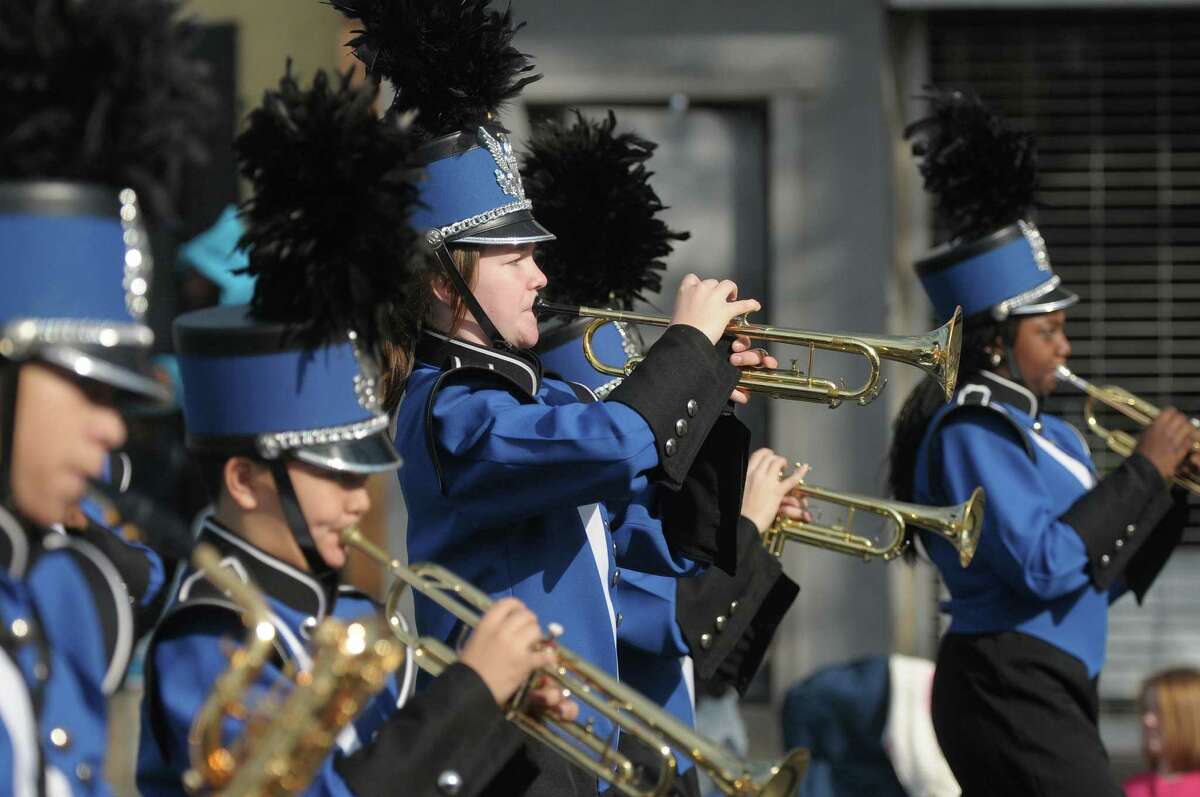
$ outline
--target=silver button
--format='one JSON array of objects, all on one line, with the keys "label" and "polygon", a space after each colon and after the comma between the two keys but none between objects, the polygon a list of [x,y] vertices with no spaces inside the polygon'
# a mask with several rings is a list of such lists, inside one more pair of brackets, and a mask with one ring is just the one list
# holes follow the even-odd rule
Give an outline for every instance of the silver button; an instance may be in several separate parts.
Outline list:
[{"label": "silver button", "polygon": [[60,726],[52,728],[49,734],[49,738],[52,745],[58,749],[65,749],[70,745],[71,741],[69,733]]},{"label": "silver button", "polygon": [[614,557],[618,554],[618,547],[616,542],[614,541],[612,545],[612,549]]},{"label": "silver button", "polygon": [[615,569],[612,575],[611,582],[611,586],[615,588],[620,582],[621,578],[621,572],[619,569]]},{"label": "silver button", "polygon": [[667,456],[673,456],[677,450],[677,441],[673,438],[668,438],[664,445],[664,451]]},{"label": "silver button", "polygon": [[462,787],[463,783],[461,776],[455,770],[446,770],[439,774],[437,781],[437,787],[440,793],[449,797],[453,797],[459,793]]},{"label": "silver button", "polygon": [[727,624],[727,618],[722,615],[716,617],[715,622],[715,627],[718,632],[722,632]]},{"label": "silver button", "polygon": [[684,419],[678,419],[675,425],[675,429],[677,437],[682,437],[686,435],[688,431],[688,422]]},{"label": "silver button", "polygon": [[1117,539],[1114,544],[1115,548],[1118,550],[1122,548],[1124,544],[1124,539]]},{"label": "silver button", "polygon": [[1127,537],[1131,537],[1136,531],[1136,527],[1133,523],[1126,526],[1125,532]]},{"label": "silver button", "polygon": [[623,621],[623,613],[618,612],[615,617],[615,625],[618,629],[620,627]]},{"label": "silver button", "polygon": [[698,402],[694,399],[689,399],[686,404],[686,410],[689,417],[695,417],[698,411]]},{"label": "silver button", "polygon": [[735,600],[730,603],[728,614],[731,616],[735,614],[737,610],[739,605],[738,601]]},{"label": "silver button", "polygon": [[1100,557],[1100,563],[1101,567],[1107,567],[1111,561],[1111,557],[1107,554],[1105,554]]},{"label": "silver button", "polygon": [[17,618],[12,621],[10,628],[13,636],[19,639],[23,639],[29,633],[29,627],[27,621],[22,618]]},{"label": "silver button", "polygon": [[1035,432],[1039,432],[1042,431],[1042,425],[1040,421],[1033,424],[1033,428]]},{"label": "silver button", "polygon": [[80,762],[75,769],[76,776],[80,781],[85,783],[90,781],[93,775],[92,768],[86,762]]},{"label": "silver button", "polygon": [[700,645],[701,649],[706,650],[710,649],[712,645],[713,639],[712,635],[706,633],[701,635],[700,641]]}]

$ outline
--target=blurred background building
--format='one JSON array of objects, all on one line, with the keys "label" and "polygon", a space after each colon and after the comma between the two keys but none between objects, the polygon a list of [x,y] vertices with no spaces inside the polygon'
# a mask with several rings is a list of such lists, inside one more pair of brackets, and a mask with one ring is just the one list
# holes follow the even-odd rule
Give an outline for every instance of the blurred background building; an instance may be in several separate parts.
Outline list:
[{"label": "blurred background building", "polygon": [[[922,85],[971,85],[987,102],[1039,136],[1044,204],[1037,217],[1058,272],[1083,301],[1069,319],[1074,369],[1092,381],[1115,381],[1155,402],[1200,411],[1200,3],[994,0],[511,0],[516,18],[528,21],[517,42],[545,74],[503,118],[519,142],[537,120],[577,108],[596,115],[615,108],[619,122],[662,145],[652,163],[670,226],[693,234],[675,249],[659,309],[668,311],[676,281],[688,271],[737,279],[743,294],[763,299],[763,321],[811,329],[915,333],[933,327],[931,311],[910,269],[914,258],[940,240],[901,132],[921,111]],[[786,552],[786,568],[803,588],[774,645],[767,669],[744,707],[756,755],[772,757],[780,743],[779,709],[788,686],[826,665],[869,655],[899,653],[932,658],[940,628],[937,578],[928,565],[866,563],[810,548]],[[300,76],[351,63],[342,45],[350,26],[318,0],[191,0],[224,97],[222,128],[211,167],[195,177],[187,211],[191,234],[206,228],[238,193],[229,142],[239,120],[279,78],[290,55]],[[1141,610],[1127,598],[1113,614],[1108,663],[1101,685],[1104,734],[1122,774],[1138,757],[1134,701],[1140,678],[1167,665],[1200,663],[1200,593],[1194,587],[1200,547],[1179,552]],[[813,466],[812,483],[882,495],[890,422],[917,375],[893,366],[883,398],[863,409],[758,400],[747,415],[757,441]],[[378,486],[388,508],[378,527],[402,553],[403,512],[393,481]],[[162,342],[175,305],[174,284],[161,279],[157,322]],[[1080,402],[1064,395],[1053,409],[1077,421]],[[1101,467],[1114,465],[1111,455],[1095,450]]]}]

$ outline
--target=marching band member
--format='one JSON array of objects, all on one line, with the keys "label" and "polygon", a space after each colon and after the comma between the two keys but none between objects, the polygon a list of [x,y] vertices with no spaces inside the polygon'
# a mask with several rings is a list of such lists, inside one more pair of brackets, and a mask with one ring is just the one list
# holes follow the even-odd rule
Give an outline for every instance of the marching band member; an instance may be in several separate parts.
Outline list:
[{"label": "marching band member", "polygon": [[[396,270],[406,268],[415,237],[404,223],[417,198],[411,169],[412,134],[395,120],[381,122],[370,109],[376,87],[351,88],[349,75],[332,79],[318,72],[311,90],[303,90],[289,73],[255,113],[237,143],[242,173],[255,184],[255,194],[244,210],[248,230],[241,241],[257,284],[250,305],[217,307],[186,314],[175,321],[189,448],[202,460],[216,507],[199,534],[222,554],[222,565],[265,593],[278,633],[278,658],[257,676],[263,695],[283,682],[285,663],[301,671],[310,665],[306,643],[309,633],[327,616],[349,619],[380,611],[377,603],[337,581],[346,556],[338,535],[368,512],[367,477],[399,466],[378,398],[374,302],[389,295]],[[503,793],[517,793],[536,772],[519,754],[524,737],[500,709],[537,668],[551,665],[554,654],[536,644],[544,637],[535,615],[514,599],[496,602],[460,653],[462,658],[412,703],[403,702],[415,668],[410,654],[403,684],[392,681],[339,737],[338,748],[322,765],[307,794],[476,794],[501,781]],[[222,641],[241,637],[241,610],[195,571],[188,570],[149,648],[138,772],[139,787],[146,795],[183,794],[182,773],[189,767],[188,736],[193,719],[228,663]],[[539,689],[534,696],[569,718],[576,709],[555,690]],[[250,732],[242,722],[229,719],[224,730],[231,738]]]},{"label": "marching band member", "polygon": [[960,304],[966,315],[959,388],[953,401],[943,407],[928,380],[910,396],[897,421],[891,455],[891,483],[898,498],[936,505],[960,503],[979,485],[988,492],[986,518],[978,551],[969,567],[961,568],[949,543],[923,531],[921,540],[949,589],[951,622],[938,653],[931,708],[939,741],[965,795],[1049,794],[1084,795],[1119,794],[1097,727],[1097,678],[1103,664],[1109,604],[1130,589],[1141,601],[1178,541],[1187,512],[1183,497],[1169,493],[1169,481],[1187,454],[1192,432],[1184,416],[1168,409],[1141,435],[1136,451],[1111,473],[1100,479],[1082,436],[1068,422],[1042,411],[1043,399],[1056,388],[1055,370],[1072,352],[1064,330],[1065,310],[1077,301],[1051,270],[1045,242],[1025,215],[1032,204],[1036,175],[1032,136],[1013,131],[970,94],[935,93],[932,116],[909,127],[925,181],[952,227],[952,241],[916,264],[922,284],[943,320]]},{"label": "marching band member", "polygon": [[[780,511],[799,514],[799,502],[789,494],[803,476],[779,477],[789,462],[765,448],[750,456],[737,530],[737,560],[733,576],[716,567],[686,578],[621,569],[625,621],[618,630],[618,665],[622,679],[690,725],[694,725],[696,674],[707,688],[744,692],[762,660],[771,637],[799,590],[761,543],[761,535]],[[669,229],[658,216],[664,206],[648,180],[647,163],[657,145],[631,133],[616,134],[616,116],[610,111],[605,119],[592,123],[576,112],[573,123],[547,122],[535,129],[522,164],[528,196],[538,208],[539,219],[557,231],[557,239],[544,243],[536,259],[548,278],[547,299],[565,304],[631,310],[635,300],[660,291],[663,259],[672,252],[672,242],[689,236]],[[535,350],[547,370],[606,397],[622,380],[598,373],[585,359],[580,337],[589,320],[555,320],[544,325]],[[603,361],[620,367],[643,350],[636,328],[620,323],[601,327],[591,345]],[[719,422],[740,432],[735,446],[710,447],[713,460],[744,460],[746,430],[729,412]],[[684,793],[699,794],[691,761],[684,755],[677,755]],[[588,221],[602,214],[623,235],[613,236]],[[662,525],[654,513],[644,513],[643,522]],[[722,497],[713,494],[704,499],[718,507]]]},{"label": "marching band member", "polygon": [[[483,0],[455,4],[334,0],[333,5],[363,23],[352,45],[360,58],[398,90],[390,113],[416,112],[416,122],[430,139],[419,156],[428,169],[414,223],[435,250],[432,266],[416,283],[410,302],[397,312],[393,339],[412,358],[393,372],[392,385],[402,383],[403,397],[395,411],[398,449],[405,461],[399,475],[408,511],[408,548],[411,558],[441,562],[495,597],[516,595],[543,619],[564,625],[563,644],[610,673],[617,674],[616,636],[625,616],[618,565],[675,574],[694,571],[697,563],[732,558],[733,522],[635,530],[637,542],[621,548],[623,515],[653,484],[679,491],[735,388],[739,365],[761,365],[764,356],[740,340],[731,353],[721,337],[733,316],[759,309],[757,300],[737,300],[735,283],[686,277],[678,295],[674,324],[648,353],[646,362],[602,403],[586,389],[546,375],[532,349],[540,334],[532,306],[547,281],[532,257],[535,244],[554,239],[534,218],[511,146],[494,119],[499,105],[532,79],[527,58],[512,47],[512,14],[489,9]],[[535,790],[547,794],[595,793],[596,782],[553,761]],[[419,630],[445,640],[455,635],[456,619],[418,596],[416,606]],[[599,736],[610,737],[610,722],[593,716]]]},{"label": "marching band member", "polygon": [[[197,147],[195,135],[204,92],[184,31],[173,22],[176,2],[7,3],[0,11],[0,56],[7,66],[0,87],[0,247],[3,251],[5,285],[0,294],[0,685],[0,792],[18,794],[109,793],[104,780],[108,696],[120,685],[136,641],[138,614],[151,604],[162,581],[162,564],[147,549],[127,545],[109,530],[90,525],[79,533],[64,525],[78,519],[88,483],[101,479],[111,452],[123,443],[127,429],[119,411],[131,403],[162,403],[171,393],[153,378],[147,362],[154,335],[144,322],[151,268],[146,212],[167,216],[173,187],[167,179]],[[128,82],[157,82],[159,91],[150,96]]]}]

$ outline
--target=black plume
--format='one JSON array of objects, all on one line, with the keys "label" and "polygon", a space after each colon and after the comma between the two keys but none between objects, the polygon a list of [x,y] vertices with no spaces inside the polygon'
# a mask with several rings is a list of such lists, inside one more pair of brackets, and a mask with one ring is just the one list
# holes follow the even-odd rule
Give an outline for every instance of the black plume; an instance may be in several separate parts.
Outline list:
[{"label": "black plume", "polygon": [[912,152],[918,159],[926,190],[935,197],[935,207],[949,227],[952,239],[959,241],[974,240],[1025,217],[1034,204],[1038,183],[1035,142],[1032,134],[1012,129],[1004,119],[984,105],[974,92],[933,88],[926,98],[931,102],[931,115],[906,127],[905,137],[913,142]]},{"label": "black plume", "polygon": [[500,11],[489,8],[490,0],[328,0],[333,7],[362,24],[348,44],[373,76],[389,80],[396,91],[391,109],[398,112],[417,111],[417,125],[431,138],[495,122],[502,104],[516,97],[525,86],[539,79],[528,56],[511,46],[514,35],[524,24],[514,25],[510,8]]},{"label": "black plume", "polygon": [[263,104],[249,115],[248,126],[235,142],[242,173],[254,185],[254,195],[241,209],[247,229],[239,244],[249,257],[248,272],[257,278],[251,309],[257,319],[301,325],[306,344],[316,346],[354,329],[372,349],[378,340],[378,317],[388,302],[399,300],[407,288],[418,241],[407,220],[417,202],[416,171],[411,165],[416,137],[399,116],[380,120],[371,108],[379,87],[372,82],[352,87],[352,70],[332,78],[318,71],[310,89],[302,89],[291,73],[291,63],[277,90],[266,92]]},{"label": "black plume", "polygon": [[527,196],[532,200],[537,218],[558,237],[539,246],[539,263],[548,276],[547,299],[571,303],[606,306],[613,303],[630,310],[634,301],[661,290],[665,258],[673,252],[673,242],[689,239],[689,233],[670,230],[657,215],[665,208],[648,180],[653,175],[644,165],[658,145],[630,133],[614,134],[616,120],[612,110],[601,122],[590,122],[576,110],[574,123],[547,122],[534,131],[521,167]]},{"label": "black plume", "polygon": [[173,217],[172,201],[180,186],[184,165],[206,160],[201,135],[215,105],[215,95],[207,84],[207,66],[192,56],[195,28],[175,20],[181,0],[23,0],[0,3],[0,177],[7,179],[47,178],[95,182],[138,190],[149,211],[168,221]]}]

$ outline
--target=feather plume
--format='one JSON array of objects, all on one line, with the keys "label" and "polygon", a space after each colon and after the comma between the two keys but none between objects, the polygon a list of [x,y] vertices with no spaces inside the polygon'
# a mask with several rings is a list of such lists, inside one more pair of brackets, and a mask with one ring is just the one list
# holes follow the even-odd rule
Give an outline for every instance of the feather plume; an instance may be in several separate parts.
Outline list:
[{"label": "feather plume", "polygon": [[930,115],[908,126],[904,136],[912,142],[912,152],[918,160],[926,191],[933,195],[935,207],[950,229],[952,241],[968,241],[979,238],[1023,218],[1034,205],[1038,182],[1035,142],[1032,134],[1012,129],[1003,118],[988,108],[972,91],[929,89]]},{"label": "feather plume", "polygon": [[348,44],[373,76],[389,80],[395,90],[392,107],[395,112],[417,112],[417,124],[430,138],[495,123],[502,105],[517,96],[525,86],[539,79],[528,56],[511,46],[514,35],[524,24],[514,24],[510,7],[502,11],[490,8],[490,0],[328,0],[333,7],[362,24]]},{"label": "feather plume", "polygon": [[206,159],[201,135],[216,99],[207,82],[207,67],[193,56],[194,28],[176,20],[181,0],[23,0],[0,3],[0,177],[7,179],[59,179],[95,182],[137,190],[150,211],[163,220],[173,219],[172,199],[179,189],[184,165]]},{"label": "feather plume", "polygon": [[416,139],[407,120],[395,115],[381,121],[371,108],[379,87],[371,81],[355,88],[351,71],[332,77],[318,71],[309,90],[301,87],[291,73],[291,63],[277,90],[267,92],[262,105],[250,114],[247,128],[235,141],[241,172],[254,185],[254,195],[241,210],[247,229],[239,244],[250,260],[245,271],[257,278],[251,313],[260,319],[300,325],[307,344],[318,345],[353,329],[372,350],[378,341],[380,314],[411,287],[410,273],[417,253],[417,237],[407,221],[417,202],[416,169],[411,165]]},{"label": "feather plume", "polygon": [[670,230],[658,215],[665,207],[650,184],[646,163],[658,145],[630,133],[615,134],[616,118],[611,110],[603,121],[591,122],[576,110],[573,124],[549,121],[536,129],[525,154],[522,171],[527,196],[533,201],[537,218],[558,236],[556,240],[539,245],[539,263],[548,276],[547,298],[576,304],[605,305],[613,303],[629,310],[634,301],[661,290],[665,258],[673,252],[673,242],[689,239],[689,233]]}]

